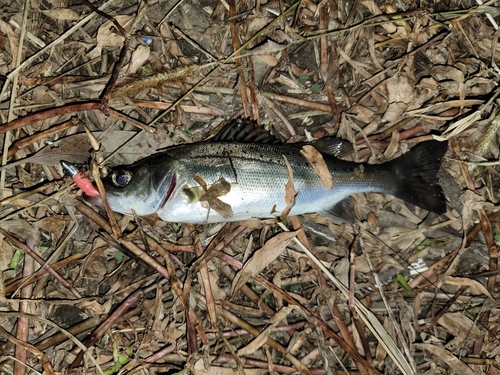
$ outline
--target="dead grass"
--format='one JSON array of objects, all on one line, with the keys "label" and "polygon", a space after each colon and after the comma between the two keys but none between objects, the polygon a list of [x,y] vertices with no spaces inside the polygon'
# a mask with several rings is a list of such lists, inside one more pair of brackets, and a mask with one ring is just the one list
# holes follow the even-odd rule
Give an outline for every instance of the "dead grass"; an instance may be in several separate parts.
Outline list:
[{"label": "dead grass", "polygon": [[[0,16],[0,73],[4,83],[0,95],[2,164],[10,164],[0,174],[0,293],[0,374],[56,373],[187,374],[347,374],[500,374],[498,240],[500,235],[498,151],[498,88],[496,2],[478,3],[470,1],[422,2],[344,1],[302,2],[200,1],[96,2],[102,11],[98,16],[83,2],[3,2]],[[288,227],[269,221],[203,226],[168,224],[153,217],[137,218],[115,216],[110,222],[78,199],[79,193],[58,167],[61,158],[88,165],[96,178],[97,165],[131,162],[170,144],[206,140],[222,121],[232,116],[250,117],[294,141],[334,134],[356,144],[356,160],[379,163],[393,158],[413,144],[433,138],[450,140],[441,178],[449,201],[447,214],[436,217],[384,194],[356,195],[361,221],[357,227],[335,222],[315,214],[289,218]],[[92,143],[83,128],[96,132],[97,144]]]}]

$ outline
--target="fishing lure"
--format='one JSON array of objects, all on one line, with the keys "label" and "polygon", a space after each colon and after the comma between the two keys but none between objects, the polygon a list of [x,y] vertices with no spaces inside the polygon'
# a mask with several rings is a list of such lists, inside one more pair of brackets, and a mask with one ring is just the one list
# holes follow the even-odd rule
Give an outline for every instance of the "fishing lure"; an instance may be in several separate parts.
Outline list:
[{"label": "fishing lure", "polygon": [[89,179],[83,176],[82,172],[78,170],[78,168],[72,164],[66,161],[62,160],[60,163],[65,174],[72,178],[75,183],[87,196],[94,197],[99,197],[100,195],[99,191],[95,187]]}]

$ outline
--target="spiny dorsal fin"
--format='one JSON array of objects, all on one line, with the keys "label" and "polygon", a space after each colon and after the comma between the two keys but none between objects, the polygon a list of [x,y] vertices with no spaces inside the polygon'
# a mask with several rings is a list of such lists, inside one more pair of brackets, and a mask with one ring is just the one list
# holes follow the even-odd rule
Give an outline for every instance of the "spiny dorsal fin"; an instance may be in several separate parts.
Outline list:
[{"label": "spiny dorsal fin", "polygon": [[219,132],[212,140],[218,142],[234,142],[249,143],[272,144],[283,144],[279,139],[264,128],[260,126],[254,121],[247,119],[238,118],[231,121],[222,128]]},{"label": "spiny dorsal fin", "polygon": [[[248,143],[271,144],[283,144],[283,142],[270,132],[250,119],[237,118],[231,121],[224,126],[211,141],[217,142],[233,142]],[[349,141],[334,137],[327,137],[310,142],[289,143],[288,145],[299,148],[305,145],[311,145],[317,149],[320,153],[340,158],[350,155],[354,150],[352,145]]]}]

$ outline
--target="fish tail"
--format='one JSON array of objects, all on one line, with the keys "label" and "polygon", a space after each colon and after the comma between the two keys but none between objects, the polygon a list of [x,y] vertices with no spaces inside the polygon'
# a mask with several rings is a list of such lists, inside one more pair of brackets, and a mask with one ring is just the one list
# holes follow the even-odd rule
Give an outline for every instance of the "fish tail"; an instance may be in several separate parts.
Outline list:
[{"label": "fish tail", "polygon": [[390,162],[385,164],[395,175],[395,190],[392,194],[398,198],[429,211],[441,214],[446,213],[446,199],[442,189],[439,183],[438,173],[441,165],[441,161],[447,150],[447,142],[431,141],[427,141],[416,146],[407,153],[400,157]]}]

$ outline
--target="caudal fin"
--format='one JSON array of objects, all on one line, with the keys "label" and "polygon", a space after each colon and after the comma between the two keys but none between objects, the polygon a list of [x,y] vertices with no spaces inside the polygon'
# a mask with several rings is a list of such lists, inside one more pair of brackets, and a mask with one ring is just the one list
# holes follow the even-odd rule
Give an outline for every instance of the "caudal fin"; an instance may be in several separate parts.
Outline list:
[{"label": "caudal fin", "polygon": [[442,159],[447,150],[447,142],[431,141],[427,141],[416,146],[407,153],[391,162],[384,164],[395,173],[396,183],[396,190],[393,195],[407,202],[433,212],[441,214],[446,212],[446,199],[442,189],[439,183],[438,174]]}]

